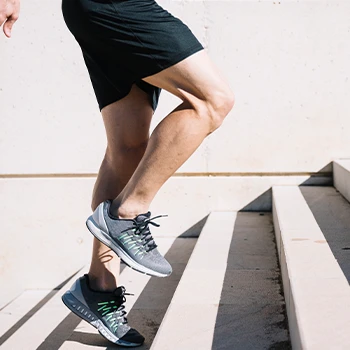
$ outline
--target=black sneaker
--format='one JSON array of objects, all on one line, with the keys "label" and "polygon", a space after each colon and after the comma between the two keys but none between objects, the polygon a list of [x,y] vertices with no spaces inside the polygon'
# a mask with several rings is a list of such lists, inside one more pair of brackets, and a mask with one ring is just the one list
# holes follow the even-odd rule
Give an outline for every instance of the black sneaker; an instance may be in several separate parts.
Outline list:
[{"label": "black sneaker", "polygon": [[130,295],[125,292],[125,287],[119,287],[112,292],[101,292],[92,290],[89,284],[89,279],[88,274],[75,281],[70,290],[65,293],[62,297],[64,304],[74,313],[98,329],[99,333],[108,340],[115,344],[127,347],[132,347],[141,346],[145,340],[143,336],[134,329],[130,328],[127,322],[125,307],[124,305],[125,299],[124,295]]},{"label": "black sneaker", "polygon": [[172,272],[172,268],[168,261],[162,256],[158,250],[150,231],[149,225],[160,226],[152,220],[159,217],[151,218],[151,213],[140,214],[133,219],[120,219],[111,215],[110,210],[111,201],[106,201],[99,205],[92,215],[88,218],[86,223],[89,230],[96,238],[109,247],[130,267],[142,273],[158,277],[168,277]]}]

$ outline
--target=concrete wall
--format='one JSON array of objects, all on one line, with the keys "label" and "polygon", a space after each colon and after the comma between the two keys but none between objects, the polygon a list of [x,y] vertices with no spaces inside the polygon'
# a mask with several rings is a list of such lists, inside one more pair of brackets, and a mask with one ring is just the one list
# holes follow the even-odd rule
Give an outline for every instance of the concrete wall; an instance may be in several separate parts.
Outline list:
[{"label": "concrete wall", "polygon": [[[327,166],[333,159],[350,157],[349,87],[350,67],[350,1],[176,1],[162,0],[158,2],[188,24],[228,79],[236,95],[236,106],[221,129],[208,138],[196,153],[178,172],[184,177],[173,178],[161,192],[154,206],[156,212],[176,212],[177,203],[184,203],[192,210],[191,217],[178,208],[177,213],[184,216],[183,231],[202,218],[211,208],[239,210],[267,191],[273,184],[302,183],[312,174],[332,170]],[[79,48],[65,26],[60,9],[60,1],[23,1],[21,17],[10,41],[0,34],[0,202],[2,225],[0,256],[0,282],[11,280],[12,289],[0,295],[0,305],[23,287],[52,287],[88,260],[91,240],[84,227],[84,221],[89,212],[89,199],[94,179],[106,145],[103,125]],[[179,103],[164,91],[151,128]],[[228,176],[224,178],[205,178],[205,174]],[[198,172],[199,177],[185,177]]]}]

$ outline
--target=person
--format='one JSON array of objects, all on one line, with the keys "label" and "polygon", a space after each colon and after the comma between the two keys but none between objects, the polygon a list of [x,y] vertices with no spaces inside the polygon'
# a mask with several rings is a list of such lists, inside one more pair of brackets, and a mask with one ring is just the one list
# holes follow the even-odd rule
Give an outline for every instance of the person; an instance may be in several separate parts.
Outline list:
[{"label": "person", "polygon": [[[74,313],[97,328],[101,335],[116,344],[129,347],[142,345],[144,338],[139,332],[128,325],[125,308],[126,289],[118,284],[120,259],[135,270],[152,276],[163,277],[169,276],[172,271],[170,264],[159,252],[150,230],[151,225],[159,226],[149,212],[150,204],[161,187],[194,152],[206,137],[219,127],[234,105],[234,96],[227,82],[212,62],[201,44],[186,25],[163,8],[153,0],[62,0],[62,9],[65,22],[81,48],[103,119],[107,136],[107,147],[93,191],[92,206],[93,213],[87,220],[87,227],[94,236],[92,258],[89,272],[76,280],[70,289],[62,297],[64,304]],[[162,88],[181,99],[182,103],[161,121],[149,137],[150,123],[158,102]],[[18,17],[19,0],[0,0],[0,20],[5,21],[4,32],[10,37],[12,25]]]},{"label": "person", "polygon": [[19,18],[20,6],[20,0],[0,0],[0,26],[4,25],[3,26],[3,31],[5,35],[9,38],[11,37],[12,28],[14,24],[18,19]]},{"label": "person", "polygon": [[[120,259],[137,271],[159,277],[169,276],[172,271],[170,264],[159,252],[150,230],[151,225],[158,225],[151,216],[149,209],[151,202],[161,187],[192,154],[207,136],[219,127],[234,105],[234,98],[230,88],[188,27],[153,0],[63,0],[62,9],[65,22],[81,48],[103,119],[107,136],[107,148],[97,178],[93,193],[92,204],[93,214],[87,219],[87,227],[94,236],[92,259],[88,274],[80,277],[62,297],[64,303],[76,314],[97,328],[104,337],[116,344],[126,346],[138,346],[144,342],[144,338],[139,332],[128,325],[124,305],[126,292],[124,287],[118,285]],[[161,89],[165,89],[181,99],[182,103],[160,122],[149,137],[150,122],[158,103]]]}]

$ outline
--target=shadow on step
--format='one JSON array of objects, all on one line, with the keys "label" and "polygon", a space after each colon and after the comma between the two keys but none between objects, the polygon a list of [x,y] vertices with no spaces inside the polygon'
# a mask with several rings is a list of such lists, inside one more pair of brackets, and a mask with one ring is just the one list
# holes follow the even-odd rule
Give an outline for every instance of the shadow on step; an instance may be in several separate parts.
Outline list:
[{"label": "shadow on step", "polygon": [[214,332],[212,350],[255,350],[259,349],[280,350],[291,349],[290,345],[285,308],[285,304],[280,277],[271,213],[258,213],[238,212],[229,252],[228,260]]},{"label": "shadow on step", "polygon": [[349,283],[350,283],[350,203],[333,187],[316,187],[312,188],[306,187],[299,187],[320,228],[323,233],[330,248],[338,263]]},{"label": "shadow on step", "polygon": [[[207,216],[186,231],[175,240],[165,256],[174,269],[172,275],[166,278],[158,278],[152,277],[146,285],[133,307],[128,313],[127,317],[130,325],[146,337],[145,345],[136,348],[142,350],[150,349],[151,345],[161,323],[185,268],[195,246],[198,237],[205,223]],[[69,348],[74,350],[74,343],[84,344],[95,348],[108,349],[126,349],[112,344],[97,333],[88,333],[75,330],[82,320],[71,312],[47,337],[37,350],[54,350],[58,349],[66,342],[72,344]],[[122,267],[127,268],[124,264]]]},{"label": "shadow on step", "polygon": [[[308,179],[301,183],[300,186],[333,186],[333,163],[331,162],[318,171],[310,175]],[[242,208],[241,211],[246,212],[257,212],[255,211],[264,212],[272,212],[272,189],[270,188],[263,193]],[[287,179],[288,177],[293,175],[281,174],[278,176],[283,176]],[[304,173],[295,173],[295,176],[302,175]],[[279,186],[284,183],[278,182]],[[288,179],[286,184],[289,184]]]},{"label": "shadow on step", "polygon": [[299,185],[302,186],[333,186],[333,162],[330,162],[321,169],[314,174],[309,177],[310,178],[304,181],[304,182]]},{"label": "shadow on step", "polygon": [[21,327],[35,314],[42,308],[47,304],[47,302],[51,300],[54,296],[70,279],[74,277],[74,275],[78,274],[79,270],[69,277],[64,281],[54,288],[38,303],[30,310],[19,320],[8,330],[0,337],[0,346],[8,339]]},{"label": "shadow on step", "polygon": [[146,340],[145,344],[138,349],[150,349],[151,345],[165,314],[188,262],[196,243],[197,239],[185,238],[177,238],[166,255],[166,259],[170,262],[173,268],[173,274],[166,278],[151,278],[128,315],[128,320],[132,326],[141,332],[145,336]]}]

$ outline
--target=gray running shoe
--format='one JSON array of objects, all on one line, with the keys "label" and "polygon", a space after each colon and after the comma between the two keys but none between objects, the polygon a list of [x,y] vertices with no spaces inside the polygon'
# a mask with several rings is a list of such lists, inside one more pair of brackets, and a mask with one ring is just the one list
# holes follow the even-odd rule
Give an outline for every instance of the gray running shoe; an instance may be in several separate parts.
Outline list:
[{"label": "gray running shoe", "polygon": [[119,287],[113,292],[101,292],[92,290],[89,284],[89,279],[87,274],[80,278],[72,285],[71,289],[62,296],[62,300],[67,307],[75,314],[95,327],[103,337],[116,344],[128,347],[134,347],[142,345],[145,340],[143,336],[134,329],[130,328],[125,317],[126,313],[124,309],[125,295],[131,295],[126,293],[124,287]]},{"label": "gray running shoe", "polygon": [[152,276],[163,277],[169,276],[172,272],[171,266],[163,256],[159,252],[149,229],[150,224],[159,227],[153,220],[161,216],[150,218],[151,213],[142,214],[133,219],[120,219],[113,216],[110,212],[111,200],[100,204],[93,214],[89,217],[86,223],[89,230],[96,238],[109,247],[130,267],[138,271]]}]

